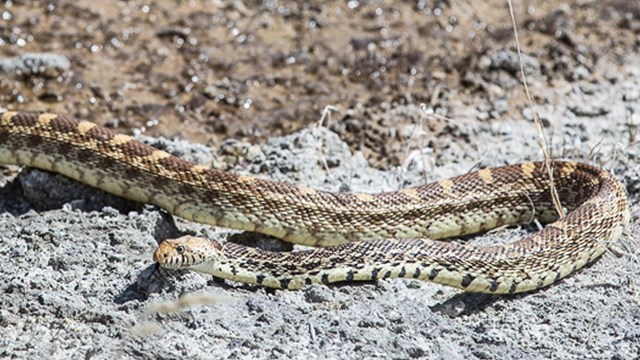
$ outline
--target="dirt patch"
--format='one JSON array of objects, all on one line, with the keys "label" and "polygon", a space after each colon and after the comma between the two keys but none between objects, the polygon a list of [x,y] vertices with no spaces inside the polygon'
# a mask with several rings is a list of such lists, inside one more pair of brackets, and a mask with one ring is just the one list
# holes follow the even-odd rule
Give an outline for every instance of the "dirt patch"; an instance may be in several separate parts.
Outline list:
[{"label": "dirt patch", "polygon": [[[218,144],[229,136],[252,142],[298,130],[318,120],[325,105],[339,108],[331,125],[353,148],[360,150],[379,168],[401,164],[406,132],[396,131],[421,120],[401,114],[383,123],[377,113],[399,105],[423,103],[435,113],[454,119],[476,117],[480,121],[520,116],[525,103],[516,74],[518,70],[507,4],[502,1],[451,3],[447,1],[401,2],[386,4],[375,2],[308,2],[218,3],[194,1],[145,3],[136,1],[105,3],[86,1],[35,2],[7,2],[0,23],[0,51],[4,59],[32,52],[50,52],[66,57],[71,65],[62,72],[48,75],[6,71],[0,79],[0,102],[9,109],[49,110],[117,127],[170,137],[180,136],[204,144]],[[535,0],[526,7],[516,7],[521,39],[527,55],[526,68],[535,87],[534,93],[539,103],[554,103],[557,98],[552,90],[603,78],[615,82],[607,74],[623,65],[627,54],[637,47],[639,4],[622,1],[553,3]]]}]

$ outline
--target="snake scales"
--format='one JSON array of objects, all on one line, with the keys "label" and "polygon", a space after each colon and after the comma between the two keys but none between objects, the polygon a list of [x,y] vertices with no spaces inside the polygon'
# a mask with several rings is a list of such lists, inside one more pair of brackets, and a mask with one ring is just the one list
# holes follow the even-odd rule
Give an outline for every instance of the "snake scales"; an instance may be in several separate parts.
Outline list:
[{"label": "snake scales", "polygon": [[[175,215],[198,222],[268,234],[293,243],[327,247],[314,250],[285,253],[270,252],[188,236],[160,243],[153,259],[168,268],[187,268],[229,279],[271,287],[295,289],[310,284],[401,277],[429,280],[474,292],[511,293],[534,290],[555,282],[599,257],[611,241],[619,237],[629,220],[629,205],[624,187],[610,173],[587,164],[557,161],[552,163],[555,186],[568,213],[558,220],[550,197],[548,176],[540,163],[527,163],[482,170],[457,177],[395,192],[373,194],[331,193],[285,183],[240,176],[195,165],[89,122],[77,122],[60,115],[7,112],[0,114],[0,163],[21,165],[56,172],[127,199],[156,205]],[[535,218],[547,224],[544,229],[512,243],[492,246],[475,246],[444,242],[436,239],[485,231],[503,225],[531,222]]]}]

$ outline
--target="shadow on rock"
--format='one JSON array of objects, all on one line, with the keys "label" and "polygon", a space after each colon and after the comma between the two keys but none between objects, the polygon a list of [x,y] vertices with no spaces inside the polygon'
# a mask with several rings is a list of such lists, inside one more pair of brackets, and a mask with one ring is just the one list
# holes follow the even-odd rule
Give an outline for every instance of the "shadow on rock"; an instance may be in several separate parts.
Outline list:
[{"label": "shadow on rock", "polygon": [[459,293],[442,303],[429,307],[433,312],[448,316],[448,317],[453,318],[469,315],[484,311],[489,306],[493,305],[498,298],[496,295],[473,293]]},{"label": "shadow on rock", "polygon": [[139,274],[136,281],[127,286],[121,293],[116,296],[115,303],[120,305],[132,301],[146,301],[151,294],[160,292],[161,289],[171,283],[165,273],[156,262],[156,264],[150,265]]},{"label": "shadow on rock", "polygon": [[448,316],[448,317],[453,318],[470,315],[485,311],[488,306],[495,306],[496,301],[500,300],[505,301],[510,301],[512,300],[519,301],[530,294],[537,292],[533,292],[510,295],[497,295],[477,293],[469,293],[463,292],[455,295],[445,302],[429,307],[433,312]]}]

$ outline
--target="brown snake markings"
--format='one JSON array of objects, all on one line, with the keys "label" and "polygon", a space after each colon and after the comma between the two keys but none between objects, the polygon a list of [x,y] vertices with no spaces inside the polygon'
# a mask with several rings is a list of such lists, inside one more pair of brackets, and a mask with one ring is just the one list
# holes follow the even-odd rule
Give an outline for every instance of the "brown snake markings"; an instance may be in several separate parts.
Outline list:
[{"label": "brown snake markings", "polygon": [[[548,178],[540,163],[527,163],[488,169],[400,191],[374,194],[331,193],[285,183],[235,175],[195,165],[89,122],[78,122],[59,115],[7,112],[0,115],[0,163],[22,165],[56,172],[127,199],[153,204],[183,218],[214,225],[264,233],[293,243],[327,247],[314,250],[285,253],[273,253],[233,244],[188,237],[162,242],[153,258],[167,268],[188,268],[229,279],[279,288],[300,288],[307,284],[403,277],[422,279],[477,292],[510,293],[533,290],[553,283],[599,257],[611,241],[619,237],[629,220],[629,206],[624,188],[610,173],[587,164],[557,161],[553,163],[554,180],[563,204],[569,212],[558,220],[549,195]],[[448,237],[485,231],[503,225],[529,222],[535,218],[549,224],[542,230],[513,243],[493,246],[474,246],[436,241]]]}]

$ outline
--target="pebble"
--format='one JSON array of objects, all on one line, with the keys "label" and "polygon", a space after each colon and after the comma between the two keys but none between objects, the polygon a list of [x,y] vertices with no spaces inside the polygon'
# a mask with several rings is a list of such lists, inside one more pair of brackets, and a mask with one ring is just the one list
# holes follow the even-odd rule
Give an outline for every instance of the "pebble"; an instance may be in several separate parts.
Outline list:
[{"label": "pebble", "polygon": [[70,62],[67,57],[62,55],[46,53],[27,53],[17,57],[0,59],[0,73],[15,75],[38,75],[49,78],[54,78],[58,76],[63,75],[70,69]]},{"label": "pebble", "polygon": [[[519,74],[520,70],[520,59],[517,52],[508,50],[500,50],[492,58],[490,67],[493,69],[502,69],[513,75]],[[522,59],[525,75],[530,76],[535,75],[540,73],[540,65],[537,60],[525,54],[522,54]]]}]

